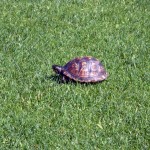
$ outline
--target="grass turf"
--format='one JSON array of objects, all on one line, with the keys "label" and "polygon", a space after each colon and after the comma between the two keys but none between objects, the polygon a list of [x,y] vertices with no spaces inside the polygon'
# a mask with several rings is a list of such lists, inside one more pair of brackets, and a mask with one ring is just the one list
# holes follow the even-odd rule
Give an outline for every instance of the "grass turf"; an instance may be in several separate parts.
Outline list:
[{"label": "grass turf", "polygon": [[[0,84],[1,88],[0,107],[0,149],[75,149],[133,149],[149,149],[150,133],[150,121],[149,117],[150,113],[150,76],[149,72],[150,68],[149,64],[150,56],[149,50],[150,46],[150,21],[149,0],[130,0],[122,1],[118,0],[114,1],[108,0],[86,0],[82,1],[78,0],[55,1],[41,0],[34,1],[30,0],[22,0],[18,1],[12,0],[0,0],[0,28]],[[91,55],[101,60],[109,74],[108,80],[99,84],[58,84],[57,77],[53,77],[54,74],[51,68],[52,64],[58,64],[63,65],[71,59],[77,56],[84,56]]]}]

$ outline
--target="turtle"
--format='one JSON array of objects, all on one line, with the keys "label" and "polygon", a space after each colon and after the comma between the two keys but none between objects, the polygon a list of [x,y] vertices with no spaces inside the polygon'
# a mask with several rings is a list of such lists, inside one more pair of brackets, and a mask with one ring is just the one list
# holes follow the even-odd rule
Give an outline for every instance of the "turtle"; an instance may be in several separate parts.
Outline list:
[{"label": "turtle", "polygon": [[78,57],[73,59],[66,64],[67,65],[62,66],[56,65],[52,65],[52,70],[53,68],[54,72],[62,76],[62,81],[67,81],[71,80],[79,82],[88,83],[92,83],[99,82],[104,80],[108,77],[108,73],[105,70],[101,62],[97,59],[91,56],[86,56],[82,57]]}]

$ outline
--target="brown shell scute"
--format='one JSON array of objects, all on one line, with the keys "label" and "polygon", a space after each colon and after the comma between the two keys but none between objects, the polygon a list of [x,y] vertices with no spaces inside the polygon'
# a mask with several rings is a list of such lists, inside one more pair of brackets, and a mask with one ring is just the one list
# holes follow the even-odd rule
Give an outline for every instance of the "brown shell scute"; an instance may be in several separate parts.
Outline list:
[{"label": "brown shell scute", "polygon": [[63,74],[70,78],[71,79],[76,80],[74,81],[87,82],[96,82],[101,81],[106,79],[108,75],[105,70],[101,63],[95,58],[91,57],[83,57],[81,58],[76,58],[67,63],[63,68],[64,68]]}]

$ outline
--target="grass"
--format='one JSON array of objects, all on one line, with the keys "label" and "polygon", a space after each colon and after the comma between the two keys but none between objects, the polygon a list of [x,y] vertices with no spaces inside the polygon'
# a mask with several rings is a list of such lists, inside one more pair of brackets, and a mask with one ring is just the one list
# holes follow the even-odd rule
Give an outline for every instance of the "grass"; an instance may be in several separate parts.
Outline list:
[{"label": "grass", "polygon": [[[108,0],[83,0],[85,1],[75,0],[56,1],[40,0],[35,1],[29,0],[22,0],[18,1],[12,0],[0,0],[0,28],[0,88],[1,92],[0,103],[0,149],[57,149],[64,150],[81,149],[85,150],[102,149],[115,150],[119,149],[126,150],[132,149],[148,150],[150,147],[150,101],[150,64],[150,55],[149,51],[150,45],[150,21],[149,0],[130,0],[122,1],[118,0],[114,1]],[[51,68],[52,64],[58,64],[63,65],[76,56],[87,56],[91,55],[101,60],[109,74],[108,80],[99,84],[91,84],[87,85],[78,83],[60,84],[57,81],[58,77],[52,77],[54,74]]]}]

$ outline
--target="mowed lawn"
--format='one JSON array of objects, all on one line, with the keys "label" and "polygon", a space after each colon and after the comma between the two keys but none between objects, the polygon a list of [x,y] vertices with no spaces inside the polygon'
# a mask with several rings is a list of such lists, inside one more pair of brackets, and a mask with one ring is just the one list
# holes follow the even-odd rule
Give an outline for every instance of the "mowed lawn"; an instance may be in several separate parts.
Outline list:
[{"label": "mowed lawn", "polygon": [[[61,0],[63,1],[55,0],[1,0],[0,3],[0,101],[0,150],[23,150],[41,149],[64,150],[145,150],[150,149],[150,6],[150,0],[144,0]],[[55,75],[51,68],[53,64],[65,65],[70,60],[79,56],[94,56],[102,62],[109,74],[108,79],[102,83],[94,84],[84,84],[76,83],[60,84],[61,77]]]}]

